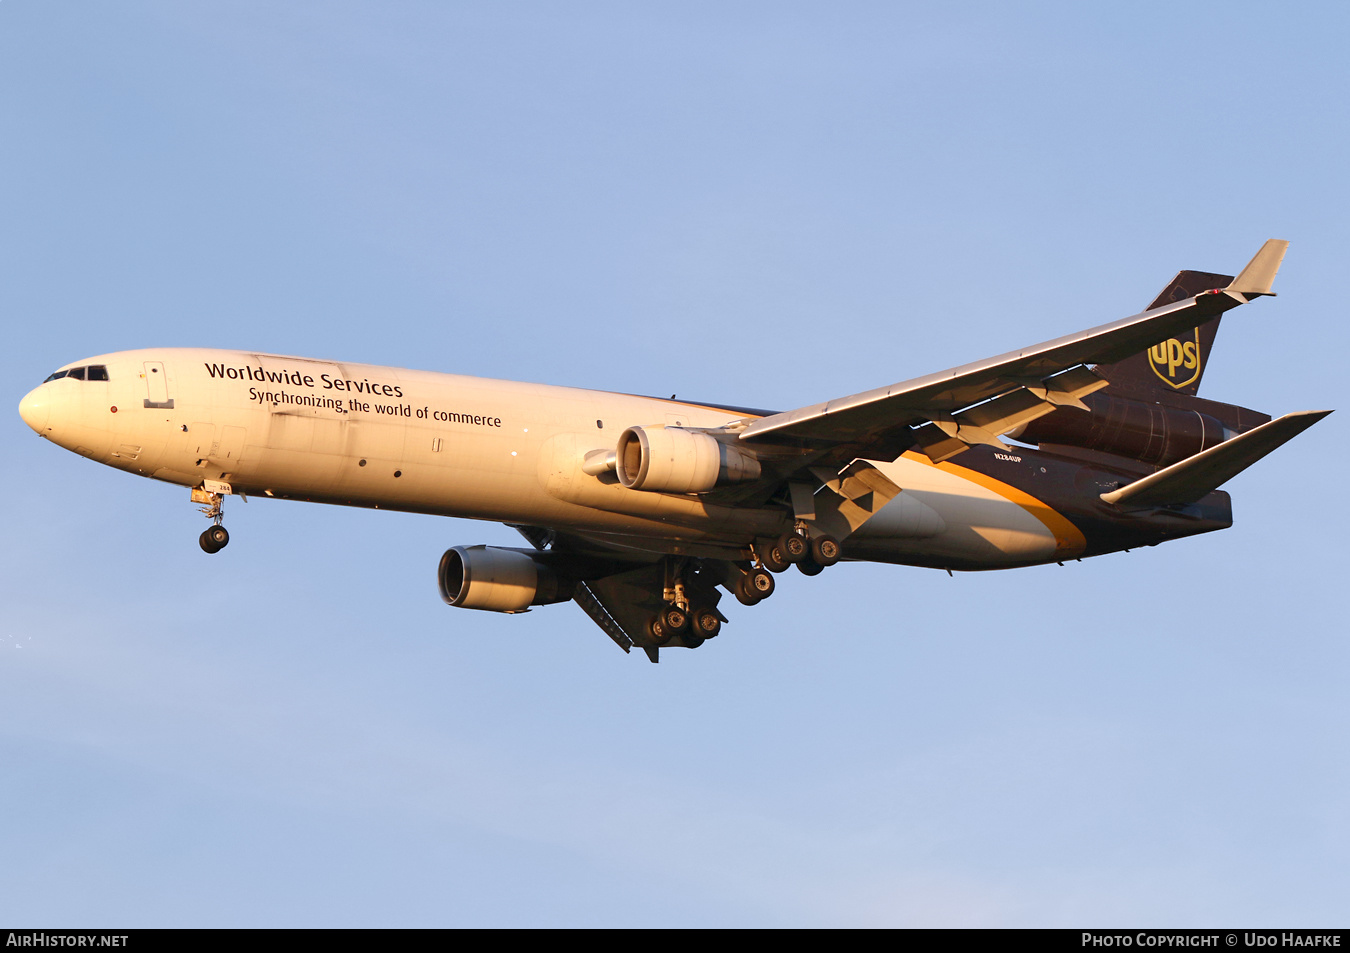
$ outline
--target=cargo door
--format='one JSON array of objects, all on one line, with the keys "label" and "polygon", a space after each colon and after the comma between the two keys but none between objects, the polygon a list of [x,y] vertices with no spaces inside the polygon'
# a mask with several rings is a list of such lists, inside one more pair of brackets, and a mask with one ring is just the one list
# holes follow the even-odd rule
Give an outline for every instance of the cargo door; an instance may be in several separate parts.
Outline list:
[{"label": "cargo door", "polygon": [[338,474],[347,438],[349,416],[345,409],[345,375],[341,366],[328,362],[255,353],[252,357],[261,373],[262,381],[254,387],[265,396],[261,404],[268,412],[266,431],[257,436],[256,447],[265,448],[264,459],[251,458],[251,466],[265,465],[274,480],[328,485]]},{"label": "cargo door", "polygon": [[195,466],[204,466],[207,460],[211,456],[215,442],[215,427],[213,423],[194,422],[189,427],[184,437],[185,441],[184,448],[185,453],[192,458]]},{"label": "cargo door", "polygon": [[211,461],[224,470],[233,469],[238,463],[243,453],[247,434],[246,428],[235,426],[226,426],[221,428],[221,433],[219,439],[213,446],[209,457]]}]

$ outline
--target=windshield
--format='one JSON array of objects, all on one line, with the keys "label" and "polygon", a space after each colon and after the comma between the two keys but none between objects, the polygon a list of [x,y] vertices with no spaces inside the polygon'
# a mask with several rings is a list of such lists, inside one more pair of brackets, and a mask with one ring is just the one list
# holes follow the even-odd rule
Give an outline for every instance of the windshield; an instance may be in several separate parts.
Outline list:
[{"label": "windshield", "polygon": [[74,368],[58,371],[53,373],[44,379],[43,383],[69,377],[70,379],[94,381],[109,381],[106,365],[91,365],[91,366]]}]

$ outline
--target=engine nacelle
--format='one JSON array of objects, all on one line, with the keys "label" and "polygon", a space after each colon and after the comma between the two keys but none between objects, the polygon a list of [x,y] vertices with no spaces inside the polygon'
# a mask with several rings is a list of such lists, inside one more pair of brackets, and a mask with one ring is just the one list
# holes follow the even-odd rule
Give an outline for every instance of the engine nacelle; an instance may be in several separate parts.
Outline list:
[{"label": "engine nacelle", "polygon": [[572,597],[574,583],[570,585],[549,567],[529,552],[505,548],[478,545],[453,547],[444,553],[438,569],[438,582],[442,599],[451,606],[502,612],[522,611],[530,606],[564,602]]},{"label": "engine nacelle", "polygon": [[1165,465],[1184,459],[1221,442],[1232,435],[1217,418],[1201,412],[1104,394],[1092,394],[1085,398],[1091,413],[1071,408],[1062,408],[1011,431],[1007,436],[1029,443],[1056,443],[1124,456],[1150,464]]},{"label": "engine nacelle", "polygon": [[761,469],[758,460],[749,454],[720,442],[705,433],[676,428],[629,427],[620,436],[616,451],[615,470],[620,482],[627,488],[660,492],[695,493],[710,490],[716,486],[759,479]]}]

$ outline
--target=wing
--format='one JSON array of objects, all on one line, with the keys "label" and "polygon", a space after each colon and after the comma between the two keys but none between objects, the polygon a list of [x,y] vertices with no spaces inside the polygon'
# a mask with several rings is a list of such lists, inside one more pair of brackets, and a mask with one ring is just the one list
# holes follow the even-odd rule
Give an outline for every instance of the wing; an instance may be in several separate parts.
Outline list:
[{"label": "wing", "polygon": [[1180,332],[1199,325],[1258,296],[1274,294],[1270,289],[1289,243],[1270,239],[1236,278],[1225,288],[1215,289],[1099,327],[942,372],[756,420],[740,431],[739,439],[751,445],[822,449],[839,445],[855,456],[867,457],[869,448],[882,452],[895,448],[898,428],[913,427],[911,445],[916,441],[935,460],[945,459],[975,443],[1002,445],[997,436],[1064,405],[1082,406],[1080,398],[1108,384],[1086,365],[1113,363],[1140,352]]}]

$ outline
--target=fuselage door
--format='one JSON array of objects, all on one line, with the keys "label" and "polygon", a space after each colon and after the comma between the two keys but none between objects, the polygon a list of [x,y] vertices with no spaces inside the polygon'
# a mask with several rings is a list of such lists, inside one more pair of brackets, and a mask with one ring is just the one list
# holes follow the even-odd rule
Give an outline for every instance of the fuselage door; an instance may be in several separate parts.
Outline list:
[{"label": "fuselage door", "polygon": [[142,376],[146,384],[146,397],[144,401],[144,408],[173,409],[173,401],[169,398],[167,376],[162,362],[144,362]]},{"label": "fuselage door", "polygon": [[216,464],[226,470],[232,469],[237,464],[243,453],[247,435],[246,428],[235,426],[223,426],[219,440],[213,445],[210,458]]},{"label": "fuselage door", "polygon": [[215,427],[213,423],[193,422],[187,432],[184,446],[187,453],[194,458],[195,466],[203,466],[206,460],[212,453],[215,440]]}]

